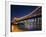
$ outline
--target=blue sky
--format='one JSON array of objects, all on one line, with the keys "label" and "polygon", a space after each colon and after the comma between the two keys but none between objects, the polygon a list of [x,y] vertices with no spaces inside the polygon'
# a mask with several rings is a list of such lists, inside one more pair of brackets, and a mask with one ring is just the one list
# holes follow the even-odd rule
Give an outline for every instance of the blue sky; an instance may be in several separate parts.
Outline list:
[{"label": "blue sky", "polygon": [[36,7],[37,9],[37,6],[32,6],[20,5],[11,5],[11,17],[21,17],[26,15],[33,11]]}]

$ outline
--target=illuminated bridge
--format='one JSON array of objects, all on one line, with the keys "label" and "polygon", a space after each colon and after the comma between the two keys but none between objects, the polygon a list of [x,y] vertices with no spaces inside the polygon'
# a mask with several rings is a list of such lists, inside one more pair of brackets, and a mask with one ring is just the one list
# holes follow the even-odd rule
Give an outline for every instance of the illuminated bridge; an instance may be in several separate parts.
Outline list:
[{"label": "illuminated bridge", "polygon": [[[12,26],[11,26],[12,29],[11,30],[13,32],[23,31],[21,29],[18,29],[16,26],[18,24],[18,22],[24,21],[24,20],[27,20],[33,18],[34,21],[33,21],[33,24],[29,25],[28,29],[24,29],[25,28],[24,25],[22,25],[23,23],[21,23],[21,24],[23,27],[24,30],[31,30],[30,28],[31,25],[31,28],[34,28],[32,30],[41,30],[41,16],[42,16],[42,13],[41,12],[42,12],[42,10],[40,6],[36,8],[36,9],[29,13],[28,15],[25,15],[25,16],[18,18],[14,17],[11,23],[12,23]],[[16,24],[14,25],[14,24]],[[34,18],[35,17],[35,18]],[[27,22],[27,21],[26,21]],[[20,24],[19,24],[20,25]],[[26,26],[26,25],[25,26]],[[28,25],[27,26],[28,26]]]},{"label": "illuminated bridge", "polygon": [[24,20],[37,16],[41,16],[41,7],[37,7],[37,8],[28,14],[28,15],[18,18],[15,17],[12,21],[13,22],[17,21],[18,22]]}]

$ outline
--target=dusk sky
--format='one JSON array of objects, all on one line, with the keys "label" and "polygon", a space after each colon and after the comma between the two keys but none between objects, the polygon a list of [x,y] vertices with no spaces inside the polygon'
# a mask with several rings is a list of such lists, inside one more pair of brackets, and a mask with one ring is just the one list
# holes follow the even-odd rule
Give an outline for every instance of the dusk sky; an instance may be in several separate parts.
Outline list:
[{"label": "dusk sky", "polygon": [[11,17],[21,17],[26,15],[33,11],[36,7],[37,9],[37,6],[31,6],[19,5],[11,5]]}]

